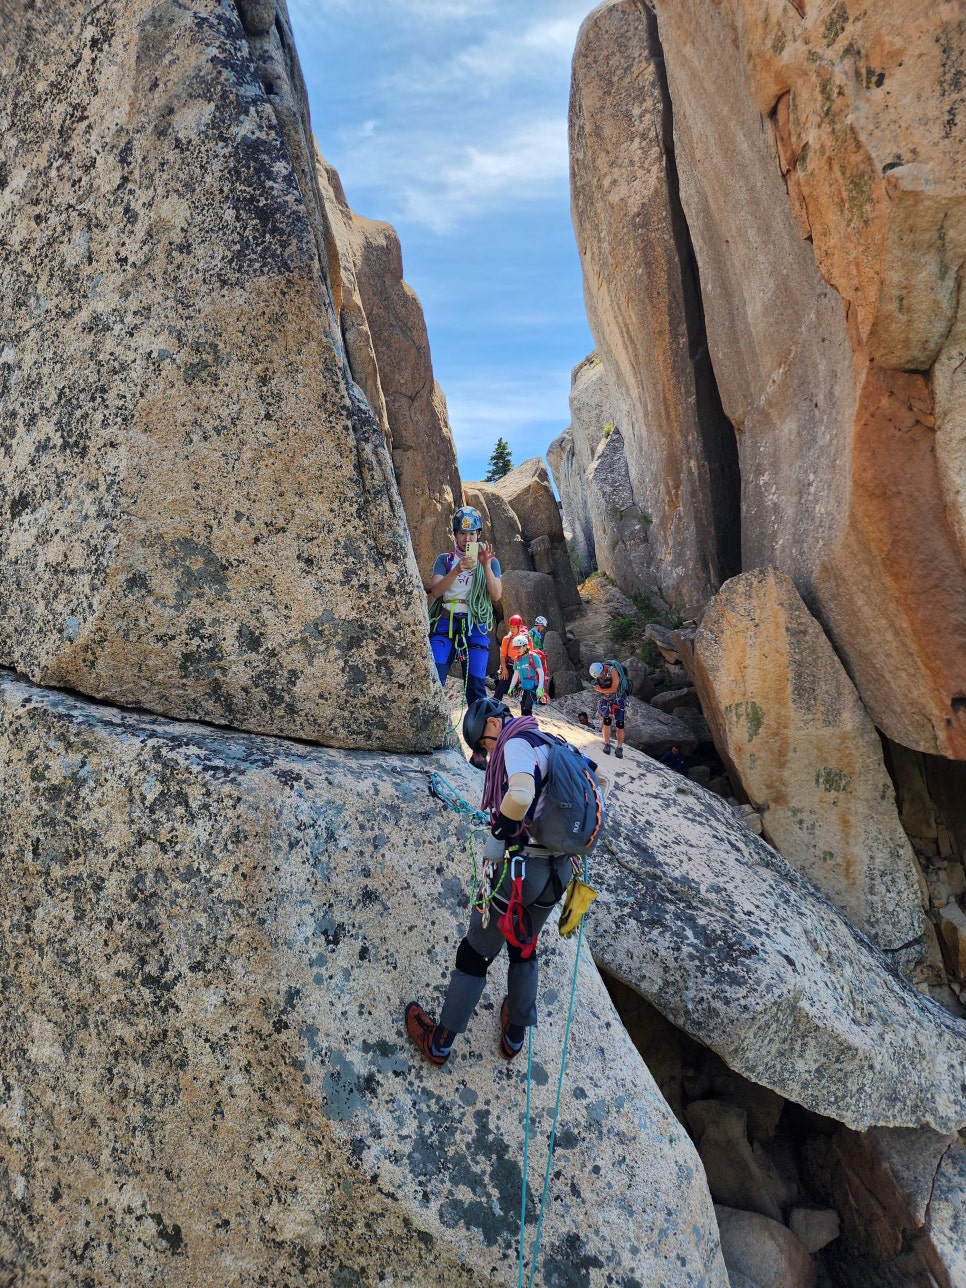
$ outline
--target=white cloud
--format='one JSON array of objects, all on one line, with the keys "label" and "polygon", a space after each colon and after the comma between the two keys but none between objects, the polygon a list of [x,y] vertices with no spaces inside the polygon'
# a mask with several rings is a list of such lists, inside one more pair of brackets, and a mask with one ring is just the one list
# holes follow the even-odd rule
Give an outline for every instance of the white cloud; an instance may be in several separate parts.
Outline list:
[{"label": "white cloud", "polygon": [[362,21],[373,18],[386,20],[421,21],[439,24],[455,19],[478,19],[494,12],[495,0],[394,0],[310,0],[290,0],[290,8],[299,11],[300,15],[320,17],[351,12]]},{"label": "white cloud", "polygon": [[408,182],[403,189],[403,217],[440,233],[448,232],[460,217],[542,196],[558,181],[565,180],[568,174],[568,153],[565,124],[557,118],[538,118],[519,126],[506,138],[487,147],[468,146],[457,156],[440,167],[437,175],[429,174],[419,183]]},{"label": "white cloud", "polygon": [[534,22],[522,30],[504,25],[476,43],[465,46],[445,60],[428,59],[420,54],[386,77],[382,87],[390,95],[424,98],[463,91],[475,100],[488,95],[494,90],[510,83],[530,83],[557,78],[569,65],[586,5],[582,3],[567,15]]},{"label": "white cloud", "polygon": [[[540,454],[541,449],[534,447],[533,426],[543,427],[553,421],[555,412],[567,407],[571,374],[568,368],[522,372],[510,378],[501,377],[489,372],[447,382],[446,397],[451,426],[458,453],[479,452],[485,444],[491,444],[501,435],[509,441],[517,465],[528,456]],[[554,434],[561,433],[568,425],[562,419]],[[541,434],[539,442],[548,441]]]}]

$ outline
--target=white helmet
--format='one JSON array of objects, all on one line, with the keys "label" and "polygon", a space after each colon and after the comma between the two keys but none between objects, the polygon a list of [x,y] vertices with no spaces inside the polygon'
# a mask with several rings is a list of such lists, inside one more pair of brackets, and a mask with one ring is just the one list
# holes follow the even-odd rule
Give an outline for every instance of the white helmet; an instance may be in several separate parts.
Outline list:
[{"label": "white helmet", "polygon": [[593,662],[589,668],[589,674],[593,679],[597,679],[602,675],[604,668],[603,664],[600,662]]},{"label": "white helmet", "polygon": [[535,626],[541,628],[546,628],[548,624],[547,618],[541,615],[535,618],[534,623]]},{"label": "white helmet", "polygon": [[524,634],[519,634],[512,640],[513,647],[518,648],[527,648],[529,645],[529,638]]}]

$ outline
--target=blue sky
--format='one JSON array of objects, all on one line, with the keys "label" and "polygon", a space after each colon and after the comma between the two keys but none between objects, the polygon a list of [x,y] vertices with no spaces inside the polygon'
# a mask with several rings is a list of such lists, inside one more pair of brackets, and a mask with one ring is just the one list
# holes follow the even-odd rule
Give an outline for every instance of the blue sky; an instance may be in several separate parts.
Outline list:
[{"label": "blue sky", "polygon": [[589,0],[323,0],[289,0],[289,10],[309,94],[313,128],[324,156],[338,169],[351,207],[363,216],[392,222],[401,237],[405,277],[420,297],[427,320],[435,374],[445,392],[463,479],[481,479],[498,436],[508,439],[515,463],[540,454],[567,425],[570,371],[593,347],[584,312],[579,264],[569,213],[567,127],[570,61],[579,23],[593,5]]}]

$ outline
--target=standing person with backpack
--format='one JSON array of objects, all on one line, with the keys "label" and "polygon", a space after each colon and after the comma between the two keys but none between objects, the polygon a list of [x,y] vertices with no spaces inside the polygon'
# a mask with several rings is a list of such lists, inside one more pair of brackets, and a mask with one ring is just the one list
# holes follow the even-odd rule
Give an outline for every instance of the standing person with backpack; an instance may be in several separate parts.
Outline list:
[{"label": "standing person with backpack", "polygon": [[529,637],[522,633],[512,642],[517,654],[514,664],[514,670],[508,693],[509,697],[519,685],[521,693],[521,715],[528,716],[532,714],[534,698],[543,701],[545,694],[545,675],[540,655],[531,648]]},{"label": "standing person with backpack", "polygon": [[465,506],[454,512],[452,524],[456,549],[439,555],[434,565],[429,593],[437,596],[430,610],[431,627],[430,644],[440,681],[444,685],[454,659],[459,658],[466,687],[466,700],[468,704],[486,696],[485,681],[489,649],[489,636],[493,621],[493,606],[502,596],[501,567],[491,548],[479,540],[482,530],[482,517],[476,508]]},{"label": "standing person with backpack", "polygon": [[456,1035],[465,1031],[484,990],[488,969],[506,943],[508,953],[507,992],[500,1010],[500,1054],[509,1061],[523,1048],[527,1028],[537,1023],[537,937],[570,880],[573,869],[572,856],[590,852],[603,821],[604,806],[592,763],[570,744],[540,731],[533,716],[514,718],[506,706],[489,697],[469,707],[463,722],[463,737],[472,751],[471,762],[486,769],[482,805],[490,814],[491,825],[485,855],[494,886],[474,903],[467,933],[458,948],[454,967],[438,1024],[416,1001],[406,1006],[406,1032],[432,1064],[441,1065],[448,1060]]},{"label": "standing person with backpack", "polygon": [[594,662],[588,669],[594,682],[595,691],[599,696],[598,710],[602,720],[603,753],[610,755],[610,736],[612,722],[616,729],[616,758],[623,759],[625,715],[625,701],[631,685],[623,665],[614,658],[605,662]]},{"label": "standing person with backpack", "polygon": [[494,697],[498,700],[503,699],[506,695],[513,677],[514,664],[519,653],[515,643],[518,636],[526,630],[523,618],[518,614],[514,614],[508,620],[508,631],[501,642],[500,654],[499,673],[494,692]]},{"label": "standing person with backpack", "polygon": [[548,624],[547,618],[542,615],[538,615],[528,633],[530,639],[531,647],[540,659],[544,673],[544,695],[539,700],[544,703],[548,703],[552,689],[551,680],[546,653],[543,649],[543,643]]}]

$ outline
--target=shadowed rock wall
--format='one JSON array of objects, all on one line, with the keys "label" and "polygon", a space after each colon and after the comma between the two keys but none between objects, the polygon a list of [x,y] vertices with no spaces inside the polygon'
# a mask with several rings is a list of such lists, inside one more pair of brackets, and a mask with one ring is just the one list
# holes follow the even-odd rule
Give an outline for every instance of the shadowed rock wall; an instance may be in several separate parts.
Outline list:
[{"label": "shadowed rock wall", "polygon": [[3,348],[0,352],[0,484],[5,520],[0,530],[0,658],[33,678],[132,706],[337,744],[423,750],[438,743],[447,719],[426,643],[426,608],[388,453],[367,404],[348,375],[326,275],[325,229],[301,80],[283,8],[274,20],[246,5],[247,35],[236,9],[217,0],[99,7],[96,17],[78,0],[42,14],[23,10],[0,55],[5,163],[0,208]]}]

